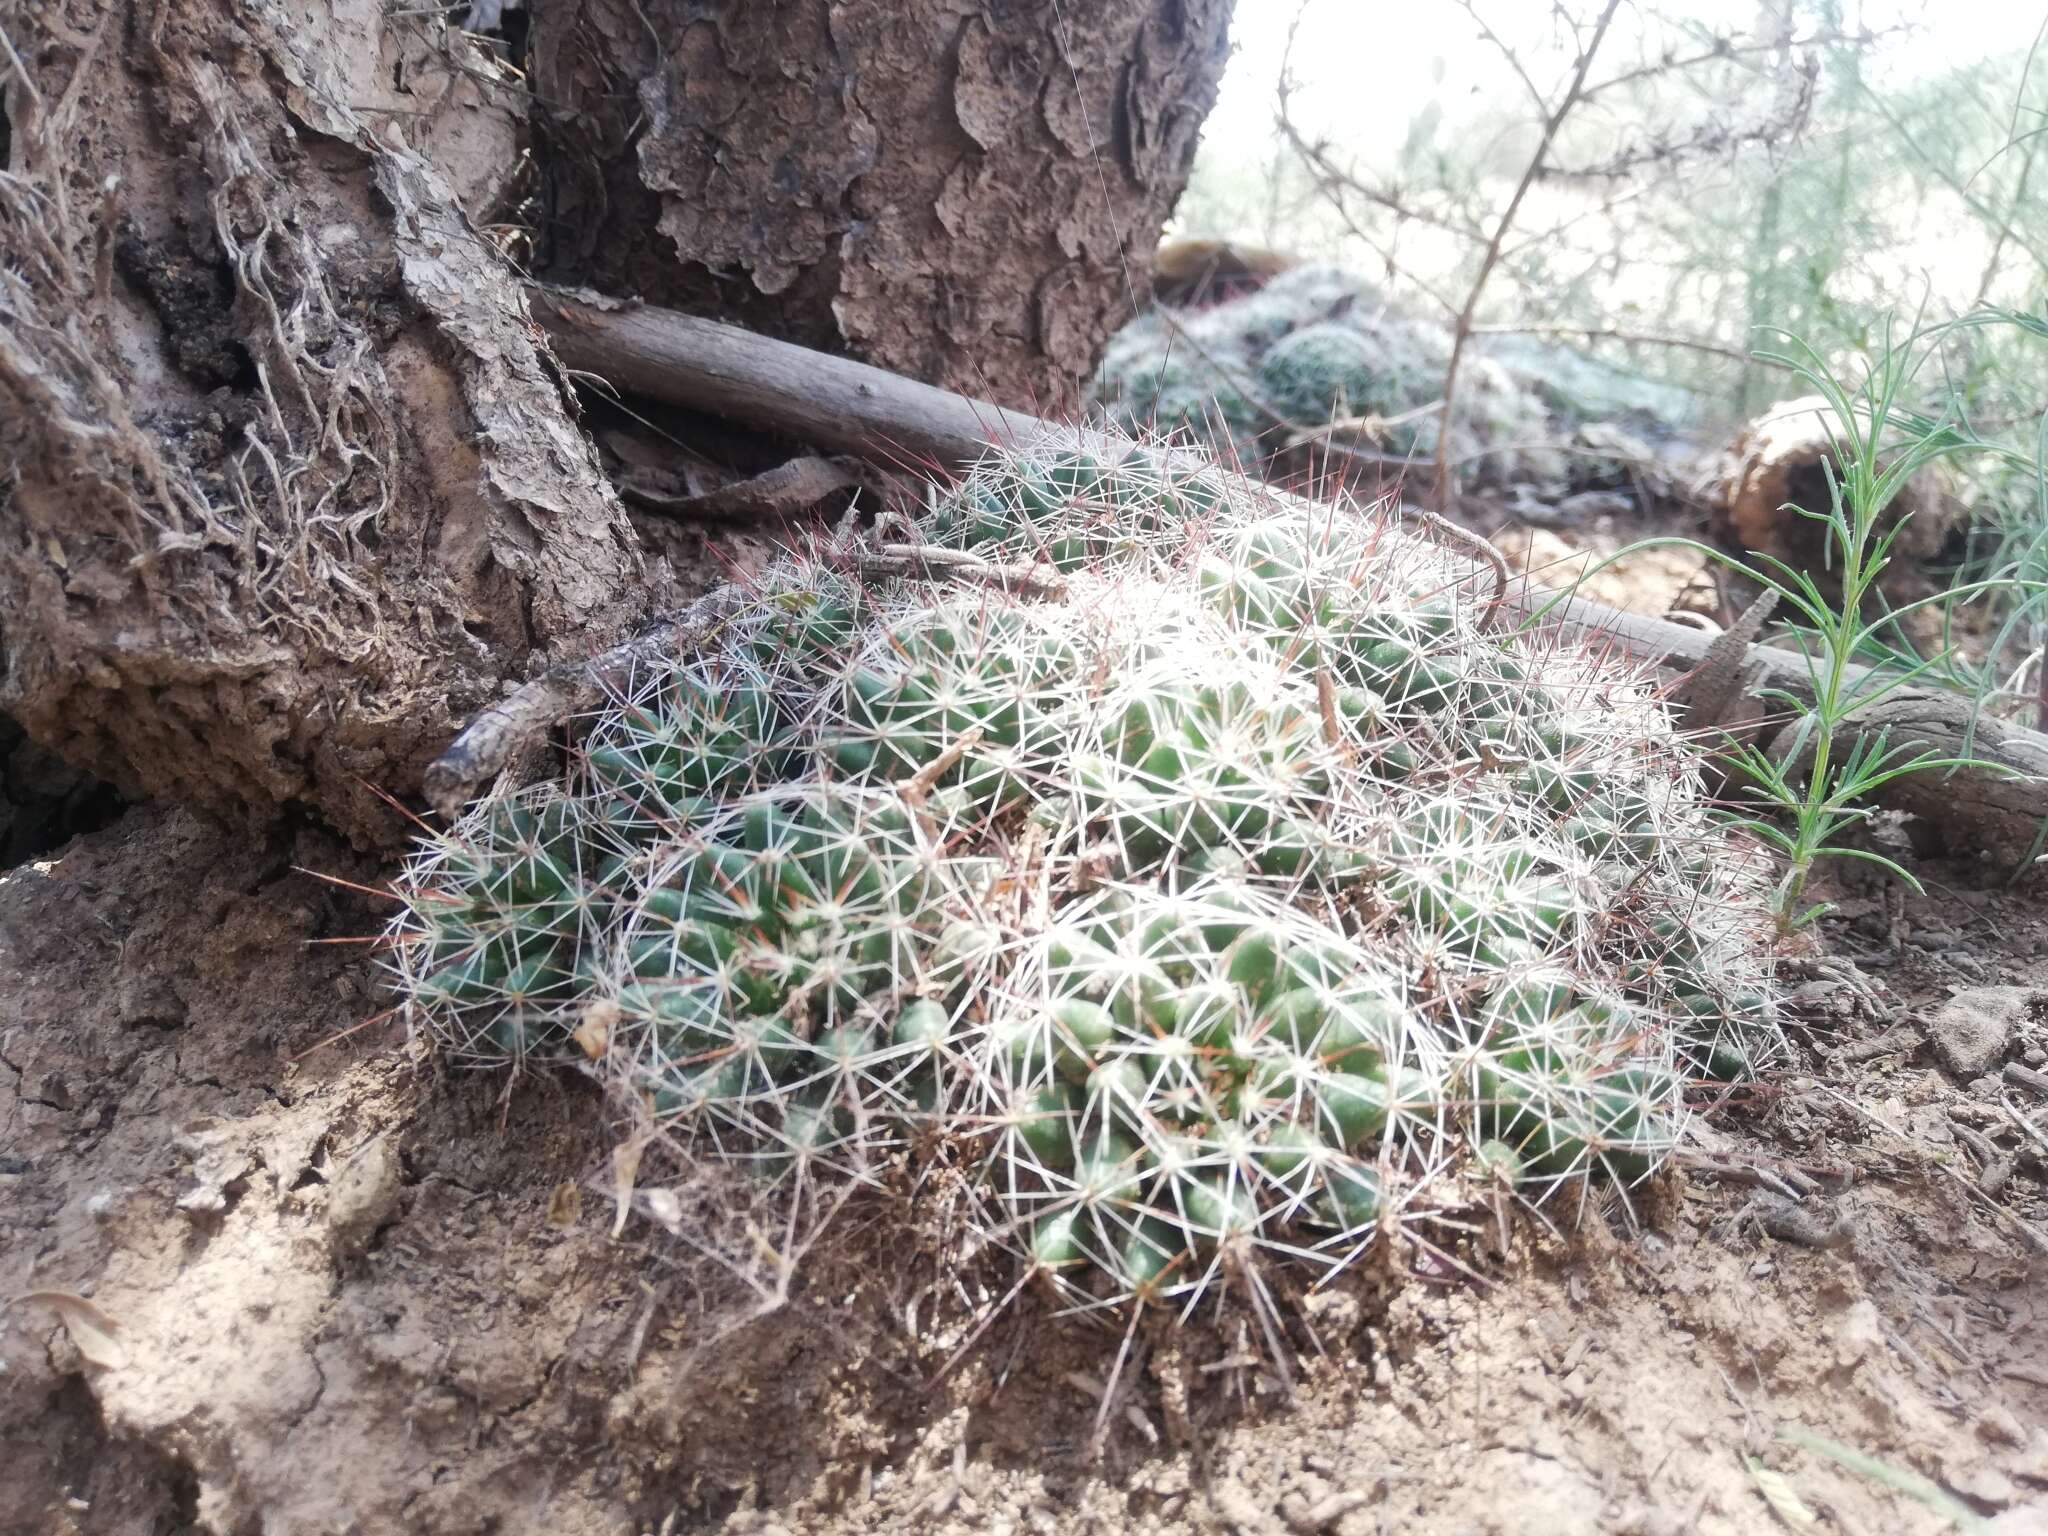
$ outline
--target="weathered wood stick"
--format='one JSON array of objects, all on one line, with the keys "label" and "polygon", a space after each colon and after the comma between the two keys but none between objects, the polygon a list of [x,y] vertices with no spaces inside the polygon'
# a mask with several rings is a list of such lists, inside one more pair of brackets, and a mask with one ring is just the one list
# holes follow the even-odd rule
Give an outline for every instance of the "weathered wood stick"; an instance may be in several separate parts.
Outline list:
[{"label": "weathered wood stick", "polygon": [[691,315],[580,292],[528,285],[532,314],[547,329],[557,357],[571,370],[596,375],[621,389],[760,429],[776,430],[810,445],[904,468],[960,467],[983,455],[993,444],[1018,441],[1048,429],[1044,420],[874,368]]},{"label": "weathered wood stick", "polygon": [[[993,446],[1061,431],[1086,442],[1090,429],[1063,425],[721,323],[593,294],[528,285],[532,308],[565,366],[632,392],[896,468],[963,469]],[[2048,734],[1982,721],[1971,750],[1986,766],[1894,781],[1886,793],[1906,808],[1944,825],[1976,846],[2015,860],[2024,855],[2048,806]],[[1714,635],[1560,593],[1524,581],[1512,585],[1505,600],[1514,611],[1598,635],[1638,659],[1687,672],[1708,662]],[[1961,752],[1967,713],[1952,700],[1915,689],[1872,722],[1947,756]],[[1756,685],[1811,699],[1807,659],[1782,648],[1751,646],[1743,659],[1756,673]],[[444,807],[507,753],[489,750],[455,766],[446,755],[435,767]],[[535,688],[519,728],[503,733],[505,745],[551,727],[553,692],[589,694],[562,677],[549,689]],[[474,728],[461,739],[475,747]]]}]

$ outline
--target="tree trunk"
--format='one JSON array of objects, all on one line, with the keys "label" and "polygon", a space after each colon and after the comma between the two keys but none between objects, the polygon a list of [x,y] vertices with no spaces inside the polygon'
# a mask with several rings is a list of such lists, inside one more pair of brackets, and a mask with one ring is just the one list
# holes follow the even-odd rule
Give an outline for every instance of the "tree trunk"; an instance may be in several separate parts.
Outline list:
[{"label": "tree trunk", "polygon": [[[0,18],[0,604],[0,708],[58,755],[124,789],[261,820],[303,804],[363,844],[391,840],[403,822],[379,795],[413,796],[423,767],[479,706],[550,663],[604,648],[649,610],[672,606],[708,578],[646,554],[603,473],[512,269],[485,231],[518,223],[531,101],[522,75],[422,11],[357,0],[307,8],[273,0],[67,0]],[[557,274],[693,294],[699,306],[796,335],[833,325],[836,343],[937,379],[978,376],[1063,401],[1119,308],[1119,238],[1142,258],[1179,183],[1219,65],[1225,3],[1121,2],[1073,19],[1072,64],[1052,65],[1052,11],[958,23],[935,71],[929,6],[884,27],[885,4],[741,8],[721,28],[711,7],[543,7],[536,66],[550,108],[544,144],[557,186],[652,186],[634,206],[660,220],[628,240],[631,207],[557,205],[557,219],[596,243],[553,242]],[[620,165],[589,158],[615,139],[601,87],[644,44],[647,23],[673,41],[641,84],[647,121]],[[1105,195],[1083,195],[1094,137]]]},{"label": "tree trunk", "polygon": [[1225,58],[1229,0],[672,0],[567,0],[536,9],[532,59],[548,198],[540,255],[543,271],[675,308],[734,320],[762,332],[1043,415],[1072,409],[1103,340],[1147,296],[1159,230],[1181,188]]}]

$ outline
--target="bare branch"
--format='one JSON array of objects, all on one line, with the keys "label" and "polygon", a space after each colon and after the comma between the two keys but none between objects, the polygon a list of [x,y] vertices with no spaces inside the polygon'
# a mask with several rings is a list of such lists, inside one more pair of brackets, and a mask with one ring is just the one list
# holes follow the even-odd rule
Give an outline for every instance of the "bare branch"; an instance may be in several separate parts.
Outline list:
[{"label": "bare branch", "polygon": [[1904,28],[1896,26],[1878,30],[1862,29],[1853,32],[1837,29],[1824,29],[1800,38],[1775,38],[1751,44],[1737,44],[1728,36],[1717,36],[1712,46],[1698,53],[1682,56],[1668,52],[1661,58],[1588,86],[1581,94],[1582,101],[1647,78],[1687,71],[1709,63],[1732,62],[1749,56],[1774,54],[1780,50],[1809,50],[1842,43],[1864,48]]},{"label": "bare branch", "polygon": [[1472,335],[1507,334],[1553,335],[1615,340],[1629,343],[1690,350],[1731,359],[1745,364],[1754,360],[1750,353],[1691,338],[1633,332],[1618,329],[1527,322],[1523,323],[1476,325],[1469,328]]},{"label": "bare branch", "polygon": [[1310,169],[1321,192],[1352,235],[1381,257],[1389,272],[1401,276],[1451,314],[1457,313],[1455,304],[1423,278],[1400,265],[1390,249],[1359,225],[1342,193],[1347,190],[1394,213],[1398,219],[1410,219],[1477,242],[1483,237],[1476,226],[1462,225],[1411,207],[1396,193],[1373,188],[1335,164],[1323,143],[1311,143],[1293,119],[1291,104],[1296,85],[1291,66],[1298,30],[1307,5],[1305,0],[1289,27],[1276,89],[1276,123],[1287,143]]},{"label": "bare branch", "polygon": [[1708,122],[1679,137],[1653,137],[1641,145],[1628,147],[1597,163],[1578,167],[1548,167],[1543,173],[1544,179],[1564,181],[1605,179],[1617,180],[1634,175],[1647,166],[1673,167],[1691,158],[1729,155],[1747,144],[1781,145],[1803,133],[1811,119],[1819,67],[1817,58],[1809,56],[1796,67],[1798,85],[1781,107],[1770,116],[1742,127]]},{"label": "bare branch", "polygon": [[1461,7],[1478,27],[1482,38],[1495,47],[1527,89],[1539,117],[1548,117],[1550,108],[1547,97],[1524,68],[1516,50],[1494,32],[1480,15],[1472,0],[1457,0]]},{"label": "bare branch", "polygon": [[1488,280],[1500,256],[1502,244],[1523,201],[1541,170],[1561,124],[1577,103],[1594,58],[1621,1],[1607,0],[1589,43],[1580,56],[1572,81],[1555,109],[1547,114],[1540,140],[1508,204],[1501,215],[1465,303],[1458,316],[1443,389],[1445,403],[1443,425],[1437,436],[1434,495],[1438,509],[1447,504],[1449,493],[1451,422],[1455,408],[1457,379],[1476,310]]},{"label": "bare branch", "polygon": [[2013,226],[2027,204],[2027,189],[2041,140],[2042,134],[2038,132],[2026,135],[2027,145],[2005,219],[1999,226],[1973,302],[1973,307],[1984,305],[1999,272],[2006,246],[2014,239]]}]

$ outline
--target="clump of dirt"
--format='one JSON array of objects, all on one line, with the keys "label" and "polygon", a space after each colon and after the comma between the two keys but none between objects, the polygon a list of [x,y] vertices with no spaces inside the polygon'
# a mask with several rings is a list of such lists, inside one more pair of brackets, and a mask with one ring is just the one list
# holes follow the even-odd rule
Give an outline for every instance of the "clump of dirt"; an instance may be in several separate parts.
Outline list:
[{"label": "clump of dirt", "polygon": [[905,1170],[909,1223],[874,1202],[850,1207],[779,1306],[640,1218],[613,1236],[596,1096],[571,1079],[442,1073],[385,1020],[342,1036],[382,1008],[372,954],[353,940],[379,926],[375,899],[297,872],[316,867],[374,887],[380,872],[316,835],[256,842],[147,806],[0,882],[0,1296],[86,1294],[116,1329],[99,1339],[34,1299],[0,1313],[0,1532],[477,1531],[963,1531],[1334,1532],[1752,1533],[1773,1525],[1751,1458],[1832,1532],[1935,1532],[1949,1526],[1924,1504],[1780,1436],[1805,1429],[1934,1482],[2006,1531],[2048,1497],[2048,1298],[2036,1235],[2048,1226],[2036,1067],[2048,1048],[2040,1013],[2017,1012],[1994,1065],[1968,1083],[1948,1075],[1924,1027],[1957,988],[2048,988],[2048,921],[2020,895],[1952,889],[1968,871],[1930,871],[1928,897],[1855,887],[1800,967],[1802,1061],[1717,1120],[1635,1235],[1589,1219],[1567,1238],[1525,1221],[1475,1240],[1476,1279],[1402,1255],[1301,1307],[1293,1389],[1237,1322],[1145,1320],[1127,1343],[1118,1328],[1060,1317],[1028,1294],[974,1336],[994,1273],[949,1265],[939,1188]]}]

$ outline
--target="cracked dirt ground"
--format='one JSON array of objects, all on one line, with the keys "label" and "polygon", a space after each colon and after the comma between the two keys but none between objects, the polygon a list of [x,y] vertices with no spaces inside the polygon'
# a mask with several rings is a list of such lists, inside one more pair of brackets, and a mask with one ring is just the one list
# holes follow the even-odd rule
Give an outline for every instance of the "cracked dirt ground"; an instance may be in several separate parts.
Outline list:
[{"label": "cracked dirt ground", "polygon": [[1929,1480],[2004,1535],[2048,1528],[2048,1287],[2027,1231],[2048,1229],[2042,1152],[2006,1108],[2048,1119],[2023,1077],[2048,1049],[2039,1000],[2015,1014],[1994,1066],[1967,1082],[1944,1070],[1923,1027],[1955,987],[1981,982],[2048,990],[2039,897],[1942,887],[1923,900],[1852,890],[1823,941],[1886,984],[1869,1003],[1824,977],[1804,987],[1800,1061],[1715,1131],[1719,1150],[1849,1170],[1848,1187],[1786,1197],[1696,1172],[1666,1181],[1636,1237],[1592,1227],[1565,1241],[1525,1226],[1478,1284],[1360,1282],[1307,1305],[1294,1396],[1232,1361],[1242,1346],[1230,1325],[1144,1332],[1097,1463],[1084,1454],[1113,1339],[1020,1303],[933,1385],[962,1326],[916,1236],[864,1212],[787,1307],[735,1330],[728,1288],[643,1224],[614,1239],[606,1201],[563,1197],[602,1152],[596,1104],[580,1083],[437,1073],[386,1023],[331,1041],[381,1008],[371,957],[350,939],[375,929],[375,904],[293,867],[375,879],[337,846],[312,837],[262,844],[147,807],[0,882],[0,1292],[87,1295],[114,1331],[74,1330],[49,1301],[18,1301],[0,1316],[0,1533],[534,1533],[959,1531],[1339,1533],[1745,1533],[1781,1529],[1750,1459],[1823,1530],[1878,1536],[1952,1529],[1928,1504],[1782,1437],[1803,1428]]}]

